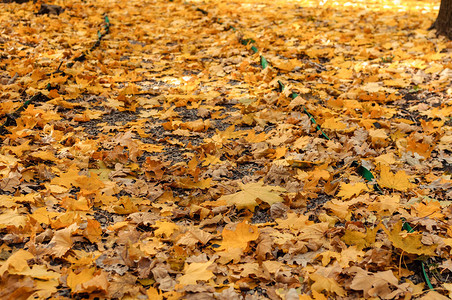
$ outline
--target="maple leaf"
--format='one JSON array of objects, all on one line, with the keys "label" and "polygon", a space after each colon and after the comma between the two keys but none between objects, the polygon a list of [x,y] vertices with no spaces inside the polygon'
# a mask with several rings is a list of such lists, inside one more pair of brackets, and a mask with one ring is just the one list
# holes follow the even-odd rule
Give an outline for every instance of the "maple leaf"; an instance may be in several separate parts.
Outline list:
[{"label": "maple leaf", "polygon": [[309,278],[315,282],[311,285],[311,290],[318,292],[326,291],[329,293],[334,293],[340,296],[342,296],[346,295],[346,293],[344,289],[332,278],[328,278],[318,274],[314,273],[309,275]]},{"label": "maple leaf", "polygon": [[221,246],[218,250],[228,250],[234,248],[239,248],[243,250],[246,250],[250,241],[256,240],[259,236],[259,232],[257,227],[249,224],[245,221],[237,224],[235,230],[229,230],[225,228],[222,233],[223,239]]},{"label": "maple leaf", "polygon": [[368,208],[368,209],[372,211],[372,210],[376,211],[381,215],[391,215],[399,208],[400,202],[400,196],[398,195],[383,195],[378,197],[377,196],[377,200],[370,204]]},{"label": "maple leaf", "polygon": [[363,191],[367,191],[371,190],[367,187],[366,183],[361,182],[353,183],[355,184],[349,183],[351,184],[343,183],[343,181],[340,185],[340,192],[336,195],[340,197],[343,199],[348,199],[358,195]]},{"label": "maple leaf", "polygon": [[247,208],[253,211],[258,204],[256,201],[258,199],[271,205],[279,202],[283,202],[283,198],[279,194],[286,191],[283,187],[270,186],[266,186],[261,182],[256,183],[251,183],[245,184],[239,183],[241,191],[230,195],[226,195],[219,198],[218,200],[224,200],[230,205],[235,205],[238,209]]},{"label": "maple leaf", "polygon": [[395,157],[394,159],[394,155],[391,151],[391,153],[383,154],[379,156],[374,159],[376,163],[378,163],[388,165],[395,164],[396,162]]},{"label": "maple leaf", "polygon": [[215,276],[212,271],[207,269],[208,268],[213,264],[213,261],[207,261],[209,262],[201,263],[197,263],[185,264],[184,269],[184,275],[178,278],[178,280],[182,285],[196,284],[198,280],[203,281],[207,281],[214,277]]},{"label": "maple leaf", "polygon": [[412,213],[416,215],[417,217],[422,218],[428,217],[432,219],[441,219],[445,216],[441,213],[441,205],[439,201],[428,201],[430,202],[425,201],[425,202],[426,203],[422,202],[417,203],[412,206]]},{"label": "maple leaf", "polygon": [[192,180],[188,177],[184,177],[179,179],[178,180],[177,185],[178,185],[183,188],[190,189],[197,189],[195,188],[204,189],[208,188],[211,186],[212,178],[201,179],[201,180],[196,181]]},{"label": "maple leaf", "polygon": [[365,297],[380,297],[384,299],[394,299],[397,294],[404,293],[408,291],[408,284],[399,285],[398,280],[394,275],[392,271],[390,270],[382,272],[378,272],[374,274],[368,272],[356,266],[353,266],[346,272],[355,273],[355,276],[352,281],[350,287],[355,290],[362,290]]},{"label": "maple leaf", "polygon": [[106,292],[108,289],[109,284],[108,280],[107,273],[103,271],[97,271],[93,273],[93,277],[87,281],[83,282],[80,287],[78,287],[74,292],[92,293],[96,291]]},{"label": "maple leaf", "polygon": [[172,222],[162,221],[156,221],[155,225],[151,226],[158,229],[154,231],[156,236],[162,235],[165,235],[165,237],[170,237],[175,231],[179,230],[179,226],[178,226]]},{"label": "maple leaf", "polygon": [[104,183],[100,180],[98,175],[94,173],[90,173],[90,177],[84,176],[80,176],[76,178],[74,183],[73,184],[73,185],[82,189],[88,192],[91,192],[96,191],[104,187]]},{"label": "maple leaf", "polygon": [[[158,299],[202,298],[239,299],[244,290],[267,289],[270,298],[298,299],[363,298],[399,299],[421,294],[424,286],[401,280],[416,271],[398,267],[393,251],[414,257],[436,242],[441,249],[452,244],[452,227],[445,226],[450,208],[450,145],[451,89],[450,44],[419,28],[410,36],[396,24],[400,16],[416,9],[411,1],[375,1],[370,8],[366,1],[352,1],[356,9],[344,10],[348,0],[338,0],[323,6],[304,6],[302,19],[290,1],[262,1],[262,8],[233,1],[188,1],[164,1],[156,5],[145,5],[137,0],[118,6],[116,2],[87,0],[81,5],[62,2],[68,12],[50,18],[37,15],[34,5],[2,4],[2,43],[0,67],[0,133],[3,137],[0,147],[0,299],[55,299],[66,295],[73,298]],[[347,162],[351,155],[369,159],[377,166],[379,187],[396,192],[376,195],[359,178],[340,185],[337,179],[356,172]],[[423,11],[403,19],[407,29],[434,17],[438,8],[425,0],[417,0]],[[382,219],[392,227],[399,218],[395,211],[416,224],[418,233],[409,233],[396,226],[383,230],[375,224]],[[440,293],[429,291],[424,298],[441,299],[452,290],[452,285],[441,283]],[[318,204],[327,195],[337,197],[323,204],[323,210],[311,209],[311,204]],[[418,198],[407,198],[406,192],[415,187],[412,179],[416,179]],[[108,16],[98,14],[108,10],[116,29],[110,32]],[[346,33],[341,26],[325,26],[324,17],[335,24],[348,24]],[[300,292],[300,269],[307,277]],[[390,26],[373,26],[380,17]],[[68,30],[45,30],[59,27],[69,25]],[[150,33],[159,33],[149,46]],[[443,267],[451,269],[450,259],[444,261]],[[412,117],[425,116],[427,120],[408,120]],[[356,16],[364,8],[366,19]],[[27,251],[16,248],[25,242]],[[330,129],[329,138],[321,129]],[[267,209],[255,211],[260,204]]]},{"label": "maple leaf", "polygon": [[179,238],[177,244],[182,244],[184,245],[193,246],[199,242],[204,245],[210,240],[213,236],[209,233],[200,229],[193,228],[189,230],[189,231]]},{"label": "maple leaf", "polygon": [[20,214],[16,209],[14,210],[9,210],[3,211],[0,215],[0,229],[8,226],[23,227],[26,225],[27,220],[27,216]]},{"label": "maple leaf", "polygon": [[146,293],[148,297],[148,299],[162,300],[164,299],[162,294],[160,294],[158,290],[155,288],[151,286],[147,289]]},{"label": "maple leaf", "polygon": [[399,220],[393,227],[391,231],[384,226],[380,225],[382,230],[387,234],[389,240],[392,242],[393,246],[399,248],[405,252],[411,254],[433,256],[437,247],[436,245],[429,246],[422,244],[421,240],[423,235],[417,232],[409,233],[405,231],[402,231],[403,222]]},{"label": "maple leaf", "polygon": [[376,235],[378,230],[379,230],[379,226],[372,229],[367,229],[366,233],[359,231],[350,230],[346,230],[344,235],[340,239],[345,242],[348,245],[356,245],[358,250],[362,250],[364,248],[371,246],[375,244]]},{"label": "maple leaf", "polygon": [[380,179],[378,180],[378,184],[382,187],[390,188],[393,189],[401,191],[406,191],[409,189],[414,187],[414,184],[410,183],[408,175],[404,172],[406,171],[398,171],[395,175],[391,172],[389,167],[385,165],[381,165]]},{"label": "maple leaf", "polygon": [[79,271],[81,272],[75,273],[74,271],[70,270],[66,280],[67,284],[67,285],[72,291],[77,292],[81,292],[83,291],[82,284],[92,279],[96,270],[95,268],[86,268]]},{"label": "maple leaf", "polygon": [[84,231],[83,230],[83,234],[91,243],[95,243],[101,239],[102,231],[101,224],[97,221],[92,219],[88,219],[87,221],[87,225]]},{"label": "maple leaf", "polygon": [[20,249],[12,254],[0,267],[0,276],[3,276],[4,273],[9,270],[13,270],[17,272],[19,272],[23,271],[28,268],[28,265],[27,260],[34,258],[34,255],[27,251],[22,249]]},{"label": "maple leaf", "polygon": [[55,185],[60,185],[69,188],[74,184],[75,180],[79,178],[80,177],[78,174],[80,170],[79,169],[75,164],[71,164],[67,171],[68,172],[63,173],[58,177],[54,177],[51,181],[51,183]]},{"label": "maple leaf", "polygon": [[51,247],[50,252],[57,257],[61,257],[66,254],[68,250],[72,247],[73,243],[72,237],[72,233],[76,230],[77,230],[78,226],[75,222],[73,224],[66,228],[57,231],[52,239],[49,244]]},{"label": "maple leaf", "polygon": [[30,268],[26,268],[21,271],[9,271],[10,274],[15,274],[19,275],[28,276],[39,279],[43,280],[47,280],[56,279],[60,278],[60,274],[56,272],[47,269],[47,267],[43,265],[34,265]]},{"label": "maple leaf", "polygon": [[292,212],[287,214],[287,218],[283,219],[277,218],[275,221],[278,223],[277,228],[284,229],[289,229],[294,232],[299,232],[299,231],[307,226],[314,224],[314,222],[313,221],[309,221],[309,217],[304,215],[298,215]]}]

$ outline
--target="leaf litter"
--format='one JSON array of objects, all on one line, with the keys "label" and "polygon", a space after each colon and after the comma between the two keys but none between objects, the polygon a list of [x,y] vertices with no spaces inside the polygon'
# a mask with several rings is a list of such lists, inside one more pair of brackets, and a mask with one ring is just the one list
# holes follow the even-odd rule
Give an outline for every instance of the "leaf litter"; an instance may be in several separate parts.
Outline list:
[{"label": "leaf litter", "polygon": [[[135,1],[78,1],[49,3],[2,3],[0,64],[2,144],[0,148],[0,298],[24,297],[37,298],[230,299],[424,298],[450,297],[452,232],[450,228],[451,170],[451,42],[426,30],[435,18],[439,2],[413,1],[396,2],[378,1],[225,2]],[[56,13],[46,12],[53,4],[59,8]]]}]

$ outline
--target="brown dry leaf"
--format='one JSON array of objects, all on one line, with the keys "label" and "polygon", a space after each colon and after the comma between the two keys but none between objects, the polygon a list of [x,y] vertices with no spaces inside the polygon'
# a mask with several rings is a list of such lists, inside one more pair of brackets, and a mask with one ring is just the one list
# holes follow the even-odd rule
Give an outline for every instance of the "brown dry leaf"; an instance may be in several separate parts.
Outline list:
[{"label": "brown dry leaf", "polygon": [[409,290],[408,289],[409,284],[398,284],[398,279],[396,278],[391,270],[375,273],[370,273],[356,266],[353,266],[346,272],[355,273],[355,276],[350,286],[353,290],[363,290],[365,297],[379,297],[383,299],[393,299],[399,295],[402,295]]},{"label": "brown dry leaf", "polygon": [[434,291],[430,291],[423,296],[418,299],[423,300],[444,300],[451,299],[443,295],[438,292]]},{"label": "brown dry leaf", "polygon": [[78,229],[78,224],[74,223],[67,227],[67,228],[56,231],[52,239],[49,244],[50,248],[49,252],[57,257],[61,257],[65,255],[72,246],[73,244],[72,234]]}]

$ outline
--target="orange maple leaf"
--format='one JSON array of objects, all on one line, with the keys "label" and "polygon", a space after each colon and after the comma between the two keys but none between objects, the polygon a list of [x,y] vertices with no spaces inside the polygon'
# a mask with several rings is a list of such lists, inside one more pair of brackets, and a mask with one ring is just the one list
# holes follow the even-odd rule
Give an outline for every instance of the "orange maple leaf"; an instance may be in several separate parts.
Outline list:
[{"label": "orange maple leaf", "polygon": [[228,250],[234,248],[239,248],[243,250],[247,249],[250,241],[256,240],[259,236],[259,232],[257,227],[249,224],[245,220],[237,225],[235,231],[226,229],[222,231],[223,240],[222,244],[219,250]]}]

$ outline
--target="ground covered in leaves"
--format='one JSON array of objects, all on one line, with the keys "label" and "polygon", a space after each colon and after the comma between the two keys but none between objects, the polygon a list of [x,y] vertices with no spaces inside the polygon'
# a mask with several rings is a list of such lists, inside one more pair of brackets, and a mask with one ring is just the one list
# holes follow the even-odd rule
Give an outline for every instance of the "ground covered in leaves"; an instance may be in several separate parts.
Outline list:
[{"label": "ground covered in leaves", "polygon": [[43,9],[40,3],[0,3],[0,31],[1,135],[0,158],[0,299],[122,298],[127,299],[349,299],[378,297],[383,299],[412,298],[445,299],[452,291],[452,179],[452,100],[452,43],[427,30],[437,15],[438,1],[255,1],[77,1],[48,2],[59,9]]}]

